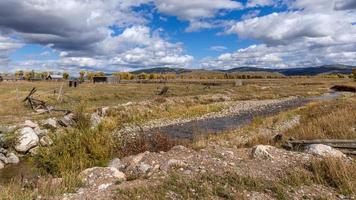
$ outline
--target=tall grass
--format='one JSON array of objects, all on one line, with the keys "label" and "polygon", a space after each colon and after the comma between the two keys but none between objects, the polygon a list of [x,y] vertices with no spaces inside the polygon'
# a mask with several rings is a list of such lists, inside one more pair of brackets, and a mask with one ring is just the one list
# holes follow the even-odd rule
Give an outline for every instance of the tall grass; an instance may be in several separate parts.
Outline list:
[{"label": "tall grass", "polygon": [[286,136],[293,137],[299,139],[328,139],[326,138],[335,139],[352,139],[356,138],[356,98],[348,98],[346,99],[335,100],[328,102],[322,102],[310,105],[301,111],[302,118],[299,125],[291,129],[286,132]]}]

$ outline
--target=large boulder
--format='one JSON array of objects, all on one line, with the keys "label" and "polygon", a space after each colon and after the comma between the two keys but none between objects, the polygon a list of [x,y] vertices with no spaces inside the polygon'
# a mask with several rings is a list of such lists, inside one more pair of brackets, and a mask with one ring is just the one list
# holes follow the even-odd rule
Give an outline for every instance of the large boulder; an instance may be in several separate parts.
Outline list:
[{"label": "large boulder", "polygon": [[28,127],[24,127],[26,128],[21,129],[18,143],[15,147],[15,150],[19,152],[24,153],[31,149],[32,148],[37,146],[39,141],[39,139],[37,135],[32,128]]},{"label": "large boulder", "polygon": [[268,159],[272,159],[273,157],[270,153],[269,151],[274,148],[276,148],[268,145],[257,145],[253,147],[252,152],[252,156],[253,158]]},{"label": "large boulder", "polygon": [[111,167],[92,167],[94,168],[89,168],[81,172],[79,175],[80,180],[82,181],[85,186],[90,187],[96,187],[105,184],[111,184],[115,183],[119,181],[125,181],[126,177],[124,173],[115,168]]},{"label": "large boulder", "polygon": [[321,144],[313,144],[306,146],[305,151],[305,152],[316,156],[325,157],[337,157],[339,158],[346,157],[346,155],[342,153],[342,152],[331,147],[327,145]]}]

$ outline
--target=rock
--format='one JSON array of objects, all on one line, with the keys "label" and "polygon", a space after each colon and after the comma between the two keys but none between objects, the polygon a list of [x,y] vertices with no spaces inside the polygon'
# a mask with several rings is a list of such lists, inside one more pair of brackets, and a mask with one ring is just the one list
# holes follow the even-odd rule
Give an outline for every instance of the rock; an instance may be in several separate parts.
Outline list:
[{"label": "rock", "polygon": [[273,148],[276,148],[271,146],[265,145],[258,145],[254,147],[253,146],[252,153],[252,157],[255,158],[270,159],[274,157],[268,152],[268,151]]},{"label": "rock", "polygon": [[33,122],[29,120],[26,120],[23,125],[23,127],[29,127],[33,129],[40,127],[38,125],[38,124]]},{"label": "rock", "polygon": [[7,160],[9,164],[16,164],[20,162],[19,158],[13,153],[12,152],[7,155]]},{"label": "rock", "polygon": [[126,179],[126,175],[117,169],[112,167],[93,167],[95,168],[90,168],[83,171],[79,174],[79,177],[85,186],[90,187],[95,187],[104,184],[112,183],[116,183],[118,181],[125,181]]},{"label": "rock", "polygon": [[21,130],[18,144],[15,146],[15,150],[22,153],[26,152],[30,149],[37,146],[39,141],[39,139],[37,135],[32,128],[28,127],[26,127],[22,129]]},{"label": "rock", "polygon": [[1,160],[0,162],[0,169],[2,169],[6,166],[5,165]]},{"label": "rock", "polygon": [[0,153],[5,154],[9,153],[7,152],[9,151],[3,148],[0,148]]},{"label": "rock", "polygon": [[47,135],[48,134],[48,130],[44,129],[46,130],[41,129],[38,127],[34,129],[35,133],[39,136]]},{"label": "rock", "polygon": [[138,154],[138,155],[126,157],[125,160],[123,159],[124,160],[122,161],[127,161],[123,163],[127,163],[128,168],[132,168],[130,169],[136,168],[136,167],[147,154],[149,154],[149,153],[147,150],[146,152]]},{"label": "rock", "polygon": [[53,143],[52,139],[48,136],[43,136],[42,138],[41,136],[40,143],[42,146],[51,146]]},{"label": "rock", "polygon": [[321,144],[313,144],[306,146],[305,151],[305,152],[316,156],[325,157],[337,157],[339,158],[346,157],[346,155],[342,153],[342,152],[331,147],[327,145]]},{"label": "rock", "polygon": [[102,119],[102,117],[96,112],[92,114],[90,119],[92,127],[96,127],[101,123]]},{"label": "rock", "polygon": [[42,126],[48,129],[56,129],[57,127],[57,122],[54,118],[50,118],[46,120],[45,119],[42,123]]},{"label": "rock", "polygon": [[3,154],[0,153],[0,161],[1,161],[5,164],[9,163],[8,162],[8,161],[7,157]]},{"label": "rock", "polygon": [[101,110],[101,116],[104,117],[108,114],[107,113],[110,108],[111,107],[103,107]]},{"label": "rock", "polygon": [[187,167],[187,164],[183,161],[182,160],[170,159],[160,166],[160,170],[164,171],[168,171],[169,169],[173,167],[182,168]]},{"label": "rock", "polygon": [[61,119],[57,121],[58,123],[59,124],[64,127],[67,127],[73,125],[75,122],[75,115],[72,113],[70,113],[66,115]]},{"label": "rock", "polygon": [[152,167],[149,165],[143,162],[139,164],[141,165],[138,166],[138,170],[142,173],[146,174]]},{"label": "rock", "polygon": [[119,158],[115,158],[109,163],[108,167],[112,167],[117,169],[119,170],[123,170],[121,169],[125,168],[125,166],[121,161]]}]

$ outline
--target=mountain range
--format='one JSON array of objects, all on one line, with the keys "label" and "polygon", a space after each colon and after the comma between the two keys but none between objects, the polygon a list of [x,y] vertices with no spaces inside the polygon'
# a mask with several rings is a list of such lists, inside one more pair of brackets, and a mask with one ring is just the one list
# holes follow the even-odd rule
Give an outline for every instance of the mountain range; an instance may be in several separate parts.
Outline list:
[{"label": "mountain range", "polygon": [[[326,65],[314,67],[291,68],[277,69],[279,68],[266,68],[244,67],[239,67],[226,70],[206,70],[204,71],[220,72],[224,73],[253,72],[263,72],[278,73],[282,74],[286,76],[298,76],[309,75],[311,76],[323,74],[338,74],[336,73],[345,74],[352,74],[352,69],[356,68],[356,66],[343,65],[339,64],[334,65]],[[143,69],[131,72],[135,74],[144,73],[174,73],[179,74],[192,72],[200,70],[195,69],[175,68],[162,67],[158,68]]]}]

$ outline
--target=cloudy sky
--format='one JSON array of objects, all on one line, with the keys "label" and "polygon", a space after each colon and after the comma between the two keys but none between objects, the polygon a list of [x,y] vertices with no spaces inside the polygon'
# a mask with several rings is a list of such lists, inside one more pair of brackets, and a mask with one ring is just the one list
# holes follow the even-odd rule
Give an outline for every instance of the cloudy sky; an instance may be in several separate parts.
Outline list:
[{"label": "cloudy sky", "polygon": [[352,65],[356,65],[356,0],[193,0],[0,0],[0,71],[10,71],[25,69],[77,72],[82,69],[98,71],[122,71],[153,67],[179,67],[217,69],[226,69],[236,67],[256,67],[279,68],[314,66],[337,63]]}]

